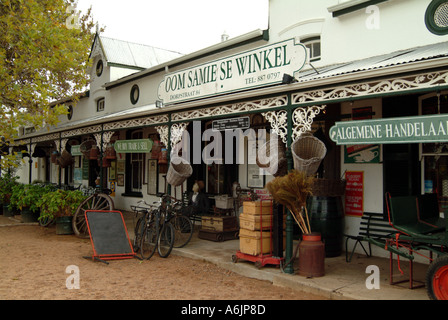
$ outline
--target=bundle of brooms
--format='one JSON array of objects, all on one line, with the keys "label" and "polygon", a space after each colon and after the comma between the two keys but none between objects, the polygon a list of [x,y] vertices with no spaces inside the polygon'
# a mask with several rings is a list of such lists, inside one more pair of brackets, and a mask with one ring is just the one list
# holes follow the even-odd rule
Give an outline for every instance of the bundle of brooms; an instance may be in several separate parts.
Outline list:
[{"label": "bundle of brooms", "polygon": [[266,184],[266,187],[272,196],[275,202],[285,206],[289,209],[293,217],[304,235],[311,233],[311,229],[306,205],[307,197],[312,194],[312,189],[314,178],[309,176],[303,171],[292,170],[286,176],[278,177]]}]

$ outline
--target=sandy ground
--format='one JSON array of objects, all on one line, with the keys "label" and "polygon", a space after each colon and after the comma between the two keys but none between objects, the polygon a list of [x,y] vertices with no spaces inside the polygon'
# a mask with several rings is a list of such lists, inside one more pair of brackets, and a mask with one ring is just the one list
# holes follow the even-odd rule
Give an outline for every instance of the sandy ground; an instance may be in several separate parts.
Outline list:
[{"label": "sandy ground", "polygon": [[[109,265],[83,258],[94,253],[89,239],[80,239],[73,235],[56,235],[54,227],[45,228],[38,226],[2,226],[0,230],[0,299],[7,300],[133,300],[285,300],[323,300],[320,297],[272,285],[270,282],[247,278],[221,268],[209,263],[173,255],[163,259],[155,255],[149,260],[143,261],[132,259],[110,261]],[[79,270],[79,289],[68,289],[66,285],[73,287],[76,283],[72,280],[75,274],[72,270]]]}]

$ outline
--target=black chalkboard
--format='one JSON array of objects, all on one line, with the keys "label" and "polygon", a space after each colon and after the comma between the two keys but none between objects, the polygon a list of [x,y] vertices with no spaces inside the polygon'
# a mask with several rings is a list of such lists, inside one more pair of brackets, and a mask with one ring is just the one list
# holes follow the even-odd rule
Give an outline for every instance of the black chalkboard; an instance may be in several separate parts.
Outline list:
[{"label": "black chalkboard", "polygon": [[134,257],[134,253],[125,224],[122,213],[118,211],[100,211],[86,210],[85,215],[94,252],[93,258],[108,259],[121,259]]}]

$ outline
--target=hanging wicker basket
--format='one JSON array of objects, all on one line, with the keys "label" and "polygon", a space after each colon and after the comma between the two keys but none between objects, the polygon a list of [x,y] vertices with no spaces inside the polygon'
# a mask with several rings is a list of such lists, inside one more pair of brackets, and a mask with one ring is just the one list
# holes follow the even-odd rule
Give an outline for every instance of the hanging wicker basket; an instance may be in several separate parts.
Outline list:
[{"label": "hanging wicker basket", "polygon": [[171,162],[169,167],[168,170],[166,180],[167,178],[167,183],[168,183],[173,186],[178,186],[182,184],[185,180],[191,176],[193,172],[192,167],[187,161],[181,158],[174,158]]},{"label": "hanging wicker basket", "polygon": [[287,171],[287,166],[286,149],[285,145],[281,139],[279,138],[277,142],[277,147],[271,155],[270,140],[261,146],[257,153],[256,162],[259,167],[264,169],[275,177],[280,176],[286,175]]},{"label": "hanging wicker basket", "polygon": [[321,162],[324,158],[326,154],[327,150],[324,143],[316,137],[309,135],[303,135],[291,145],[291,150],[293,157],[294,163],[294,167],[296,170],[305,172],[309,176],[313,176],[317,171],[319,167]]},{"label": "hanging wicker basket", "polygon": [[313,196],[334,197],[342,196],[345,194],[346,184],[346,180],[334,179],[313,179],[312,192]]},{"label": "hanging wicker basket", "polygon": [[57,164],[60,165],[61,168],[65,168],[73,163],[73,158],[71,154],[65,149],[64,149],[60,157],[57,158]]}]

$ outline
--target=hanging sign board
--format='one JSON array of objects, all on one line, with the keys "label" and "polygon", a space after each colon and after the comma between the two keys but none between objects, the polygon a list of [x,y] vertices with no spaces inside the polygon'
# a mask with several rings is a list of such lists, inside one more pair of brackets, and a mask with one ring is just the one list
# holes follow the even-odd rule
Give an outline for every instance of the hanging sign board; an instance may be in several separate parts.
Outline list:
[{"label": "hanging sign board", "polygon": [[83,155],[81,151],[80,150],[80,145],[72,145],[71,148],[71,155],[74,156],[81,156]]},{"label": "hanging sign board", "polygon": [[246,129],[250,127],[250,118],[248,117],[242,117],[238,118],[226,119],[214,120],[212,123],[212,130],[217,131],[227,130],[240,129]]},{"label": "hanging sign board", "polygon": [[448,114],[442,114],[440,115],[435,115],[408,117],[353,121],[338,122],[329,130],[330,138],[339,145],[368,144],[389,144],[412,143],[425,143],[444,142],[448,141]]},{"label": "hanging sign board", "polygon": [[284,73],[292,76],[303,68],[307,59],[307,51],[304,45],[297,43],[293,38],[278,43],[265,46],[204,64],[165,75],[164,80],[159,84],[158,95],[165,105],[232,92],[240,91],[282,83]]},{"label": "hanging sign board", "polygon": [[346,215],[355,216],[362,216],[363,214],[364,187],[364,176],[363,172],[346,172],[346,181],[345,204],[345,211]]},{"label": "hanging sign board", "polygon": [[119,140],[114,143],[114,148],[117,153],[149,153],[151,150],[153,145],[153,141],[150,139],[139,139],[135,140]]}]

